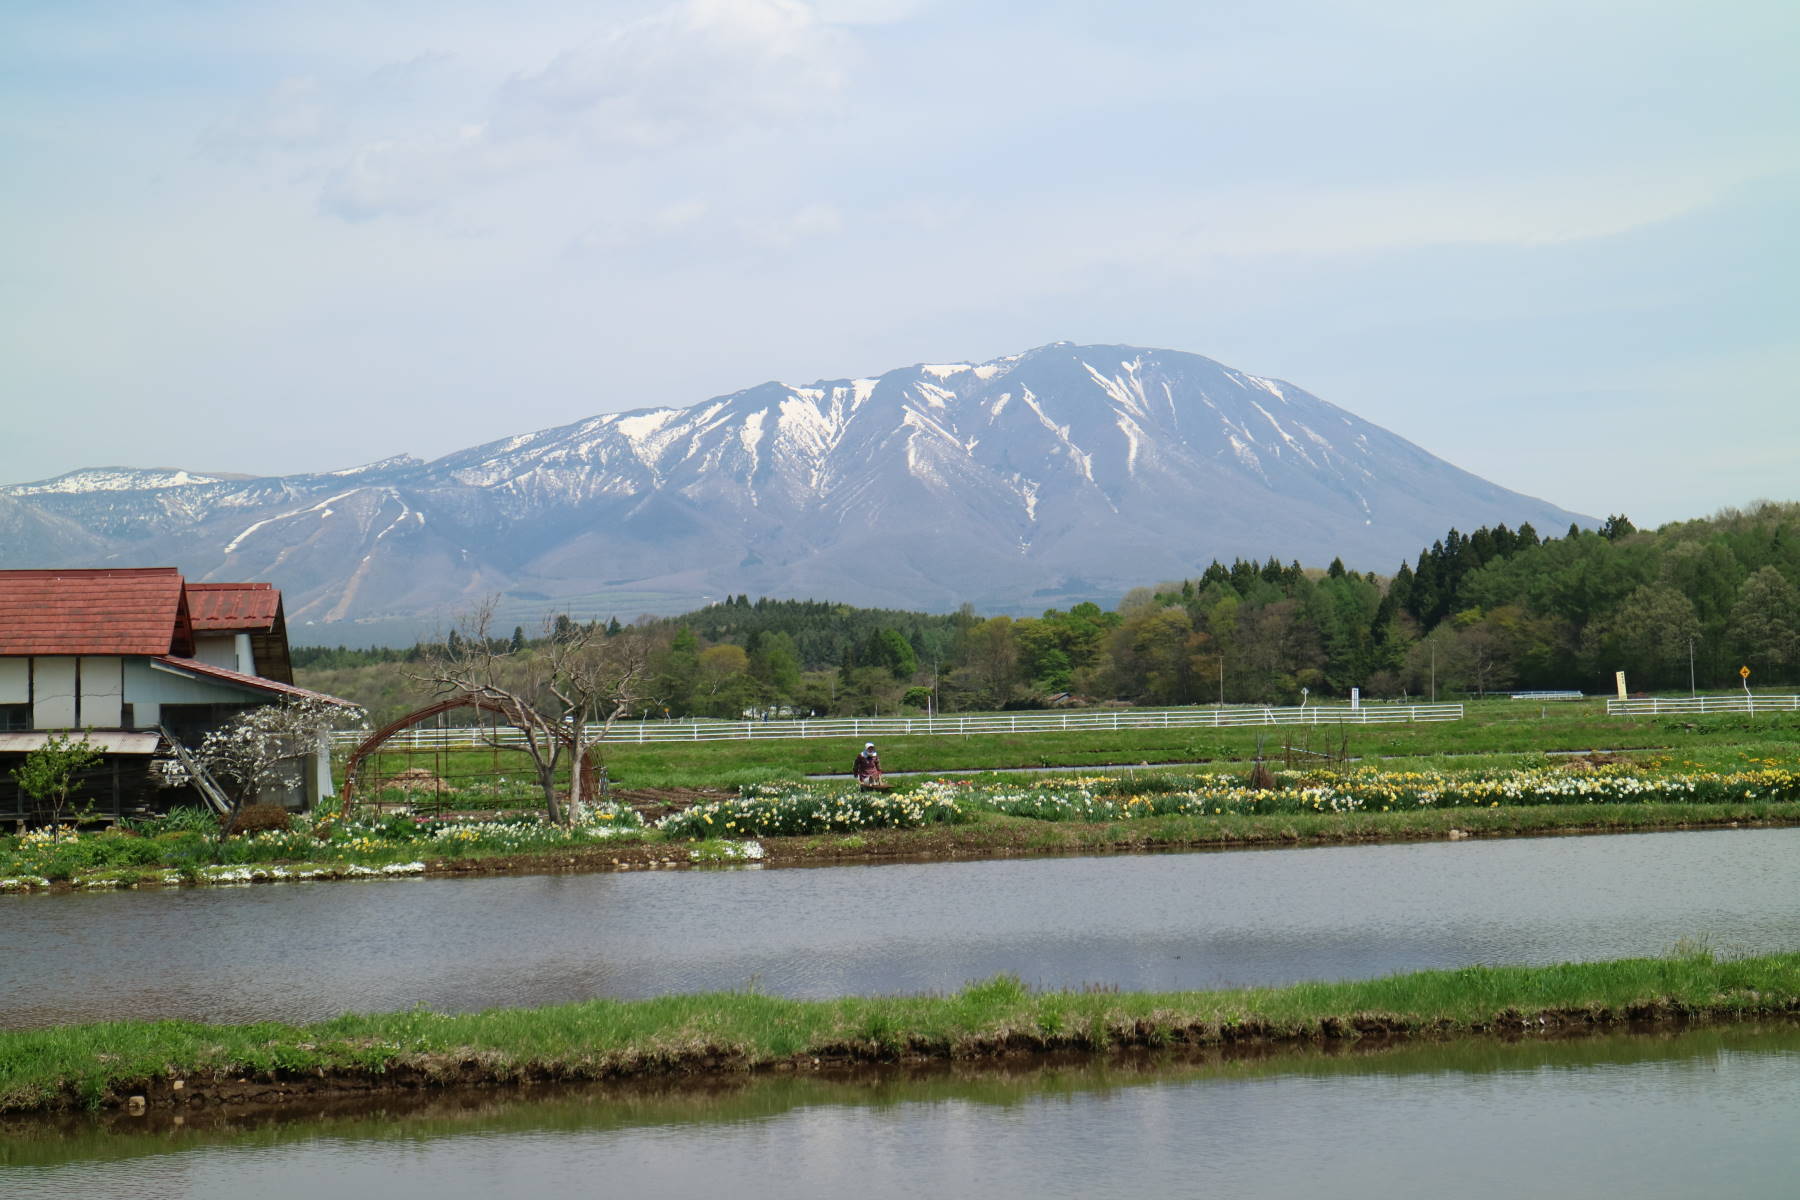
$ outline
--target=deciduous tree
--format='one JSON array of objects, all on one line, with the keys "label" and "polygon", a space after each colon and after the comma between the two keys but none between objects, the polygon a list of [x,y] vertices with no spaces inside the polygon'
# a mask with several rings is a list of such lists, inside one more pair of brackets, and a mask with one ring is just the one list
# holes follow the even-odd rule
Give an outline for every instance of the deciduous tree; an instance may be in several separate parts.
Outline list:
[{"label": "deciduous tree", "polygon": [[[650,647],[647,638],[631,630],[610,638],[599,623],[581,624],[562,617],[547,620],[540,645],[516,654],[508,642],[488,637],[497,603],[490,598],[463,619],[462,652],[453,656],[446,650],[426,662],[423,676],[440,695],[465,695],[489,703],[510,726],[520,731],[545,798],[546,815],[554,822],[568,823],[582,819],[588,799],[582,794],[581,765],[591,744],[603,741],[618,718],[633,710],[650,694]],[[560,764],[569,763],[568,805],[560,804],[555,781]]]},{"label": "deciduous tree", "polygon": [[33,801],[40,812],[47,813],[53,839],[61,837],[61,826],[80,773],[101,761],[101,752],[83,735],[78,737],[50,734],[43,745],[28,752],[20,766],[9,772],[24,796]]}]

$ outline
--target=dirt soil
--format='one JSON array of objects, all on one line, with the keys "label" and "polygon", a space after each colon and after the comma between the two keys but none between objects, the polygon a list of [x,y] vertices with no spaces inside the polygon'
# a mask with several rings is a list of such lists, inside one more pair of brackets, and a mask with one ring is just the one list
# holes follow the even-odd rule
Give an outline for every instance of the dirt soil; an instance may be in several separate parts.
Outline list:
[{"label": "dirt soil", "polygon": [[412,767],[378,781],[377,789],[393,788],[409,791],[421,791],[440,794],[447,790],[447,785],[444,780],[427,768]]},{"label": "dirt soil", "polygon": [[608,794],[613,801],[624,804],[634,809],[648,822],[682,811],[697,803],[733,799],[738,793],[733,789],[667,787],[663,788],[612,789]]},{"label": "dirt soil", "polygon": [[1568,769],[1579,772],[1592,770],[1600,767],[1622,763],[1627,763],[1631,761],[1628,757],[1619,754],[1600,751],[1592,751],[1585,755],[1571,757],[1564,759],[1562,765]]}]

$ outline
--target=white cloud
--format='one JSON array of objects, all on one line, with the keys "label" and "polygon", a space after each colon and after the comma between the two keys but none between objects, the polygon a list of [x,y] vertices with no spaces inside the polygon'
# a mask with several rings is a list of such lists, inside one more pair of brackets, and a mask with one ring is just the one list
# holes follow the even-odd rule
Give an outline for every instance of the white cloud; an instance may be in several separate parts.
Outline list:
[{"label": "white cloud", "polygon": [[930,6],[929,0],[814,0],[812,6],[822,20],[840,24],[888,24],[908,19]]},{"label": "white cloud", "polygon": [[804,241],[837,235],[844,230],[843,214],[835,206],[824,203],[809,203],[790,213],[768,221],[743,221],[739,226],[747,239],[777,248],[787,248]]},{"label": "white cloud", "polygon": [[467,125],[449,134],[432,138],[396,139],[359,146],[350,159],[328,174],[320,195],[321,209],[346,220],[363,221],[383,215],[418,213],[433,207],[448,196],[543,165],[551,156],[547,146],[523,139],[501,141],[491,138],[485,125]]},{"label": "white cloud", "polygon": [[566,252],[575,257],[591,254],[601,254],[652,244],[663,239],[692,234],[699,230],[712,209],[704,200],[690,199],[668,204],[640,219],[620,218],[590,228],[573,237]]},{"label": "white cloud", "polygon": [[501,92],[495,123],[505,130],[572,132],[603,146],[656,147],[713,136],[735,127],[804,116],[822,108],[843,88],[853,45],[843,31],[821,22],[807,6],[788,0],[691,0],[673,9],[633,23],[559,55],[541,70],[516,78]]},{"label": "white cloud", "polygon": [[202,133],[201,147],[215,157],[229,161],[251,160],[274,151],[312,150],[328,144],[342,135],[343,117],[327,103],[316,79],[300,76],[285,78],[237,112]]},{"label": "white cloud", "polygon": [[1724,173],[1608,172],[1562,177],[1421,180],[1389,185],[1339,186],[1307,189],[1251,187],[1205,189],[1143,203],[1131,233],[1113,245],[1126,257],[1167,264],[1226,256],[1363,254],[1450,245],[1544,246],[1614,235],[1662,222],[1713,203],[1742,180]]},{"label": "white cloud", "polygon": [[400,134],[363,145],[331,173],[322,200],[325,210],[350,219],[423,211],[468,189],[526,169],[661,152],[681,146],[767,131],[826,112],[845,88],[857,47],[849,34],[794,0],[687,0],[682,4],[616,28],[560,53],[540,68],[512,75],[486,102],[480,120],[450,132]]},{"label": "white cloud", "polygon": [[839,207],[819,201],[788,208],[762,206],[758,211],[744,212],[740,206],[722,210],[703,200],[691,199],[666,205],[643,216],[621,215],[590,227],[570,241],[565,252],[571,259],[591,255],[613,256],[643,252],[669,254],[669,244],[678,244],[675,254],[713,261],[745,252],[787,251],[806,243],[839,236],[847,225]]}]

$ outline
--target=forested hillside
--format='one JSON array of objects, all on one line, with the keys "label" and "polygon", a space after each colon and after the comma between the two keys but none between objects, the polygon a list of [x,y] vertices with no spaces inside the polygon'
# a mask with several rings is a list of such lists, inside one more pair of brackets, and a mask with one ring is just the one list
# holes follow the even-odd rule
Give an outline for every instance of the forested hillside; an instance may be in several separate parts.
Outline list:
[{"label": "forested hillside", "polygon": [[[1086,700],[1143,703],[1293,703],[1305,688],[1314,697],[1343,696],[1354,686],[1376,699],[1515,689],[1610,690],[1614,671],[1625,670],[1633,690],[1688,687],[1714,688],[1737,686],[1739,666],[1749,665],[1757,686],[1800,683],[1800,504],[1767,504],[1642,532],[1620,515],[1597,530],[1544,538],[1529,526],[1452,531],[1387,577],[1278,561],[1214,563],[1198,578],[1133,589],[1112,612],[1090,603],[1023,619],[864,609],[828,602],[734,598],[675,619],[641,619],[635,627],[657,640],[657,680],[645,710],[655,715],[736,717],[751,711],[854,713],[1027,707]],[[402,651],[299,648],[293,654],[306,684],[365,702],[380,717],[424,701],[426,693],[407,673],[432,647]],[[535,639],[520,627],[502,648],[529,655]]]}]

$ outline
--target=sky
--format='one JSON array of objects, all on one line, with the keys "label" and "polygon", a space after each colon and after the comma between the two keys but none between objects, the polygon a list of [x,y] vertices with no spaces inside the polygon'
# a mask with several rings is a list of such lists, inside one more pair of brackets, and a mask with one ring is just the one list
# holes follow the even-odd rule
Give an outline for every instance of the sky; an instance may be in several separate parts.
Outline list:
[{"label": "sky", "polygon": [[1800,500],[1800,7],[1789,0],[1455,0],[1111,0],[720,0],[455,1],[9,0],[0,19],[0,482],[113,465],[269,474],[338,469],[406,452],[423,458],[608,411],[696,402],[763,382],[864,376],[912,363],[987,359],[1059,340],[1177,348],[1298,385],[1495,482],[1595,516],[1621,511],[1646,526],[1764,499]]}]

